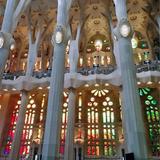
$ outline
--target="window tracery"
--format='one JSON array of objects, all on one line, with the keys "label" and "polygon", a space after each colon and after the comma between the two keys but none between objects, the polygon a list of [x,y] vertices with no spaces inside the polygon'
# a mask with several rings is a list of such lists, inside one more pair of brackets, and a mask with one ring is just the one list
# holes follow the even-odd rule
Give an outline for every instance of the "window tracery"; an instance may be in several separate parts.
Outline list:
[{"label": "window tracery", "polygon": [[150,144],[151,151],[154,156],[159,156],[160,154],[160,121],[160,110],[159,103],[156,97],[153,92],[153,89],[149,88],[145,87],[147,88],[141,88],[139,89],[139,93],[141,97],[144,108],[145,116],[147,124],[148,136],[149,136]]}]

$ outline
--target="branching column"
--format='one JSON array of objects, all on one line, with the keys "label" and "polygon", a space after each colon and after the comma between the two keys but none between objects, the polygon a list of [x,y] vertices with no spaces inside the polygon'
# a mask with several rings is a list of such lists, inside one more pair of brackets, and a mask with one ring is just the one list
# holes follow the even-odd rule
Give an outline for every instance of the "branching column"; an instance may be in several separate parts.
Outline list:
[{"label": "branching column", "polygon": [[9,51],[9,44],[11,40],[12,37],[10,33],[11,33],[12,21],[14,11],[16,3],[16,1],[15,0],[13,1],[7,0],[5,12],[3,21],[1,31],[0,31],[3,35],[5,43],[4,47],[0,48],[0,85],[1,83],[2,75],[4,71],[5,65],[8,57]]},{"label": "branching column", "polygon": [[65,149],[64,160],[74,160],[74,134],[75,118],[75,109],[76,97],[75,90],[74,88],[70,88],[69,91],[69,95],[68,99],[69,97],[68,108],[68,116],[67,129],[66,138],[65,145]]},{"label": "branching column", "polygon": [[123,102],[124,102],[123,106],[124,114],[126,133],[127,144],[128,152],[133,152],[136,160],[143,160],[147,158],[147,150],[144,127],[141,104],[140,102],[140,98],[138,94],[137,82],[136,77],[136,72],[135,67],[133,61],[133,54],[131,46],[131,39],[130,32],[128,32],[128,28],[130,28],[129,24],[127,20],[126,0],[114,0],[116,12],[116,14],[118,21],[118,25],[116,33],[117,39],[118,37],[118,42],[120,54],[120,62],[122,78],[123,91]]},{"label": "branching column", "polygon": [[[75,116],[75,106],[76,100],[75,89],[73,88],[69,88],[69,96],[68,113],[67,131],[66,136],[65,149],[64,160],[73,160],[74,158],[74,134]],[[79,54],[79,49],[78,47],[81,28],[81,23],[78,27],[77,32],[76,39],[71,41],[70,48],[69,56],[70,64],[70,73],[77,73],[77,69]]]},{"label": "branching column", "polygon": [[36,39],[34,43],[32,39],[31,32],[29,35],[29,50],[27,62],[27,67],[26,76],[28,77],[32,77],[33,71],[34,71],[34,67],[36,60],[38,52],[39,46],[40,46],[41,30],[39,30],[36,36]]},{"label": "branching column", "polygon": [[31,1],[31,0],[26,1],[22,0],[20,0],[17,4],[17,1],[15,0],[7,0],[6,5],[6,7],[3,21],[1,30],[0,32],[0,36],[2,36],[4,40],[4,44],[0,50],[0,87],[1,85],[2,76],[4,71],[5,66],[9,53],[10,47],[11,45],[14,41],[12,37],[12,33],[16,27],[21,14],[27,8]]},{"label": "branching column", "polygon": [[77,72],[77,68],[78,60],[79,56],[78,43],[76,40],[72,40],[70,44],[69,60],[70,62],[70,73],[76,73]]},{"label": "branching column", "polygon": [[118,43],[114,38],[113,28],[111,15],[109,13],[107,14],[108,16],[109,30],[111,33],[112,40],[110,41],[113,41],[113,51],[115,58],[117,66],[118,73],[119,72],[121,72],[120,67],[120,57],[118,56],[120,56],[119,52]]},{"label": "branching column", "polygon": [[80,23],[77,30],[76,39],[71,41],[70,46],[69,56],[70,64],[70,73],[75,73],[77,72],[77,68],[79,56],[79,41],[81,30],[81,26],[82,26]]},{"label": "branching column", "polygon": [[11,151],[9,156],[9,160],[18,160],[19,158],[19,152],[20,148],[21,140],[22,135],[25,122],[25,115],[27,107],[28,101],[28,92],[23,90],[21,93],[22,94],[21,99],[21,103],[19,111],[18,118],[15,131],[14,138],[12,144]]},{"label": "branching column", "polygon": [[58,159],[59,153],[60,130],[61,126],[62,103],[62,99],[64,86],[64,72],[65,52],[67,44],[66,30],[68,22],[68,17],[69,11],[71,4],[72,0],[58,0],[58,6],[57,21],[57,25],[53,41],[54,41],[54,56],[51,75],[50,86],[49,97],[48,102],[47,115],[45,127],[45,131],[43,145],[42,156],[42,160],[54,160]]}]

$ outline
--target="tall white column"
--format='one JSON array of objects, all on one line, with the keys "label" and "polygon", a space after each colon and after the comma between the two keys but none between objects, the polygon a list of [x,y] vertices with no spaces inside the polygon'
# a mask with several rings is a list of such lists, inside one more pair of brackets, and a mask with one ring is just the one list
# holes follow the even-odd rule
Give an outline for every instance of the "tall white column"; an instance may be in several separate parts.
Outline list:
[{"label": "tall white column", "polygon": [[76,73],[77,72],[77,68],[78,60],[79,56],[78,43],[76,40],[72,40],[70,44],[69,58],[70,64],[70,73]]},{"label": "tall white column", "polygon": [[69,54],[70,66],[70,73],[75,73],[77,72],[77,68],[79,56],[79,42],[81,30],[82,25],[80,24],[82,23],[80,23],[77,29],[76,39],[71,41],[70,46]]},{"label": "tall white column", "polygon": [[58,0],[58,5],[57,22],[57,26],[55,32],[54,39],[52,39],[54,42],[54,57],[52,66],[52,70],[50,84],[49,97],[48,102],[47,115],[46,120],[44,137],[42,155],[42,160],[57,160],[59,156],[59,150],[60,134],[61,122],[62,104],[62,100],[64,85],[64,72],[65,52],[67,44],[67,35],[66,37],[67,32],[66,32],[68,24],[68,17],[69,11],[71,4],[72,0]]},{"label": "tall white column", "polygon": [[4,15],[4,17],[1,30],[4,32],[9,32],[10,34],[12,27],[12,21],[14,10],[15,10],[16,0],[13,1],[7,0],[6,7]]},{"label": "tall white column", "polygon": [[120,60],[120,53],[118,45],[118,42],[115,40],[113,40],[114,44],[114,48],[113,51],[115,56],[117,67],[118,72],[121,73]]},{"label": "tall white column", "polygon": [[0,85],[1,87],[1,82],[3,73],[5,68],[5,66],[9,53],[11,43],[13,43],[12,33],[15,29],[16,27],[21,14],[27,7],[30,4],[31,0],[25,1],[19,1],[19,2],[16,0],[7,0],[6,5],[5,11],[3,19],[2,27],[0,31],[0,34],[3,34],[4,42],[4,44],[2,48],[0,48]]},{"label": "tall white column", "polygon": [[129,35],[124,37],[121,33],[120,31],[121,27],[120,24],[124,24],[124,22],[127,22],[126,0],[114,0],[116,12],[116,14],[118,21],[118,26],[117,30],[116,35],[118,39],[118,42],[120,54],[120,62],[122,79],[122,83],[123,87],[122,86],[123,100],[124,104],[123,107],[124,113],[123,115],[125,120],[126,136],[128,152],[133,152],[136,160],[142,160],[147,159],[147,149],[145,133],[143,119],[142,111],[139,94],[138,95],[138,90],[137,83],[135,66],[133,60],[133,52],[131,46],[131,36]]},{"label": "tall white column", "polygon": [[10,33],[11,33],[12,25],[12,20],[15,8],[16,2],[16,0],[12,1],[11,0],[7,0],[6,5],[6,7],[3,20],[2,27],[0,32],[2,32],[4,36],[5,46],[1,48],[0,49],[0,83],[1,85],[1,81],[5,66],[5,64],[7,60],[9,52],[9,44],[12,37]]},{"label": "tall white column", "polygon": [[19,158],[19,152],[20,148],[21,140],[22,135],[25,121],[25,115],[27,107],[28,101],[28,92],[23,90],[21,93],[22,94],[21,99],[21,103],[19,111],[18,118],[15,131],[14,138],[12,143],[11,150],[9,157],[9,160],[18,160]]},{"label": "tall white column", "polygon": [[36,60],[38,49],[39,46],[37,44],[33,44],[29,43],[29,50],[28,54],[27,65],[26,76],[28,77],[32,77],[33,71],[34,71],[34,67]]},{"label": "tall white column", "polygon": [[65,149],[64,160],[74,160],[74,133],[75,117],[75,109],[76,97],[75,90],[74,88],[70,88],[69,91],[69,95],[68,99],[69,97],[68,108],[68,116],[67,129],[65,145]]}]

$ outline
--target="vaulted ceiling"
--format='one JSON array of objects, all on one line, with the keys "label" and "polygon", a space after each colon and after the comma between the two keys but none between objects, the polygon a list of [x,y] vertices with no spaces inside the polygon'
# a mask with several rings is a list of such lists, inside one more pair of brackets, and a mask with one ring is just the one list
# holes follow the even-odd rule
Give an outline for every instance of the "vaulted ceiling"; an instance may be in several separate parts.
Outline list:
[{"label": "vaulted ceiling", "polygon": [[[99,36],[105,37],[104,40],[106,39],[107,42],[111,43],[111,33],[109,24],[110,16],[114,27],[116,25],[116,21],[115,10],[114,5],[112,0],[74,0],[71,7],[70,12],[70,20],[69,18],[71,29],[73,39],[76,33],[78,24],[81,22],[84,24],[82,29],[80,47],[81,45],[81,52],[83,52],[85,47],[86,49],[88,44],[89,46],[91,40],[96,39],[96,35]],[[18,50],[23,50],[23,54],[26,54],[28,47],[28,19],[30,19],[32,26],[36,28],[41,27],[39,26],[46,28],[49,23],[51,24],[46,34],[43,42],[45,46],[51,45],[50,40],[53,33],[56,22],[57,4],[57,0],[32,0],[31,6],[21,17],[17,28],[15,32],[14,31],[14,36],[17,42],[17,46]],[[146,28],[151,25],[154,27],[157,25],[154,18],[159,10],[156,4],[158,4],[158,0],[127,0],[128,18],[132,25],[134,30],[141,32],[145,37],[146,33]],[[5,8],[5,4],[6,0],[0,0],[0,24],[2,24],[3,16]]]}]

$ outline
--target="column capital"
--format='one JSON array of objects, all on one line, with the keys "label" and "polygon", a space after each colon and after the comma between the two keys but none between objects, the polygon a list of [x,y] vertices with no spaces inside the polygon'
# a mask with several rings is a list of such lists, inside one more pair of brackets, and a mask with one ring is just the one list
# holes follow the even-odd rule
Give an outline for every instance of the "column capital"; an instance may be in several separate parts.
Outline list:
[{"label": "column capital", "polygon": [[60,44],[65,43],[66,44],[67,43],[66,28],[64,25],[58,24],[57,25],[55,29],[54,34],[52,36],[52,40],[51,38],[52,45],[56,44]]},{"label": "column capital", "polygon": [[128,20],[126,19],[128,18],[122,18],[118,23],[117,27],[113,30],[114,35],[114,39],[117,40],[121,38],[131,38],[133,35],[133,30]]}]

